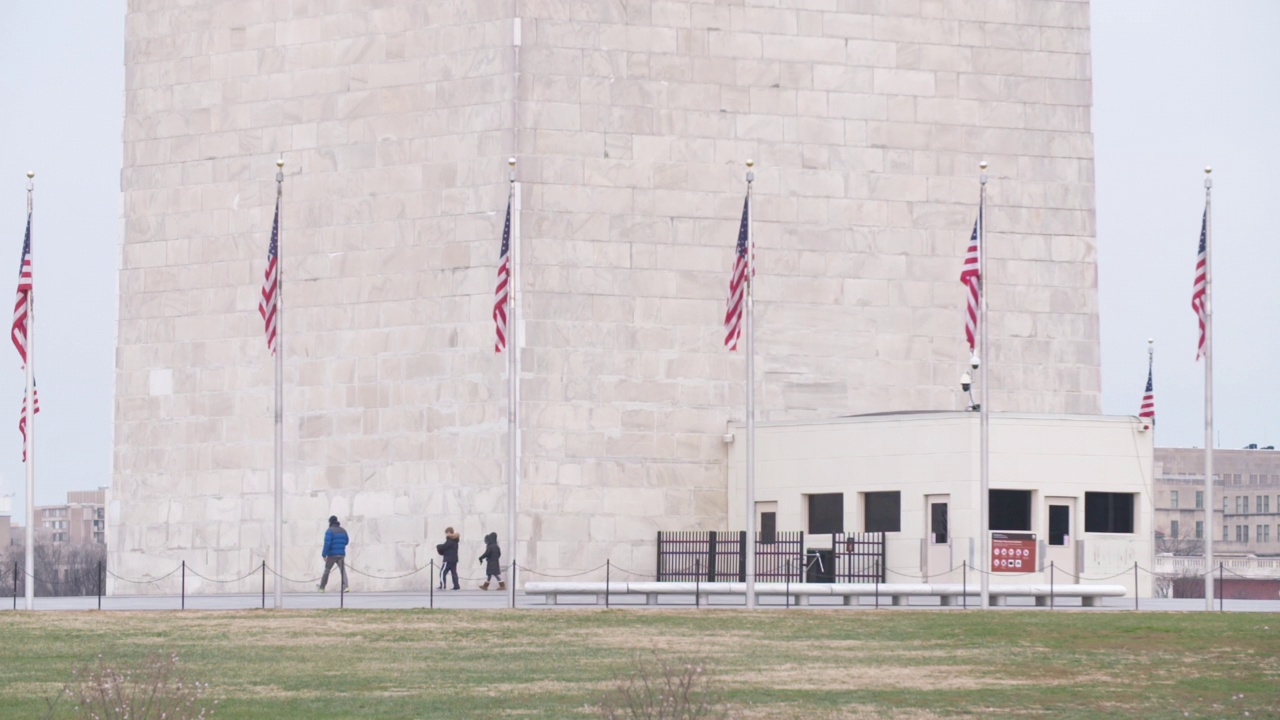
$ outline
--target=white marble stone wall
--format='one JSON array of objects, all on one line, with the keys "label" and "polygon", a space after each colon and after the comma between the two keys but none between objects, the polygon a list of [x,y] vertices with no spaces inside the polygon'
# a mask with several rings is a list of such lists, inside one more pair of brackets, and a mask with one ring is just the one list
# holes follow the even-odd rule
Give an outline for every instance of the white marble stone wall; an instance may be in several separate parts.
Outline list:
[{"label": "white marble stone wall", "polygon": [[[348,521],[357,566],[388,576],[425,564],[444,524],[457,525],[468,542],[505,527],[502,467],[505,443],[503,360],[491,352],[490,306],[508,153],[521,157],[525,351],[523,361],[522,564],[549,572],[585,571],[610,559],[625,568],[651,572],[656,530],[725,526],[725,423],[742,418],[744,359],[723,349],[721,322],[747,158],[755,158],[759,412],[767,420],[963,406],[956,384],[966,364],[959,269],[976,210],[978,159],[991,162],[989,199],[992,406],[1009,411],[1091,413],[1100,410],[1087,2],[1036,0],[402,0],[133,1],[129,18],[116,474],[109,525],[113,561],[121,574],[188,560],[223,578],[267,556],[271,536],[271,370],[256,312],[279,151],[289,163],[285,206],[287,467],[286,575],[314,576],[324,518],[334,512]],[[422,576],[392,584],[358,579],[363,587],[426,586]]]}]

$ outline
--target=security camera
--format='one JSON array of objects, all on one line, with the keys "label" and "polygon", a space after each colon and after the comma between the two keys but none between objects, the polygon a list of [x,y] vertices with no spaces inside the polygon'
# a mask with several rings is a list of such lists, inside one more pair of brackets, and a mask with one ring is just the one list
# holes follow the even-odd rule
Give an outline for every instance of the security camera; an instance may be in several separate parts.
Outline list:
[{"label": "security camera", "polygon": [[962,391],[966,392],[970,391],[972,383],[971,375],[966,371],[962,376],[960,381],[961,385]]},{"label": "security camera", "polygon": [[976,354],[971,357],[970,361],[970,365],[972,369],[977,370],[980,366],[980,360]]}]

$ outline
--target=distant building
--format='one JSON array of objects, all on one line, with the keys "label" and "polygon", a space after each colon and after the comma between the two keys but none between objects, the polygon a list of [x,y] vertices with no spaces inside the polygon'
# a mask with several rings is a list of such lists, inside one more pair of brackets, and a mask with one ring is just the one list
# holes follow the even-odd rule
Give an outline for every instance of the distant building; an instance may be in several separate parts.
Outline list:
[{"label": "distant building", "polygon": [[36,507],[37,529],[45,531],[52,542],[76,544],[103,544],[105,540],[105,487],[92,491],[72,491],[67,493],[67,503],[62,505]]},{"label": "distant building", "polygon": [[[1280,555],[1280,452],[1270,449],[1214,450],[1214,555]],[[1157,552],[1179,555],[1203,555],[1205,509],[1204,492],[1204,450],[1193,448],[1155,448],[1155,527]]]}]

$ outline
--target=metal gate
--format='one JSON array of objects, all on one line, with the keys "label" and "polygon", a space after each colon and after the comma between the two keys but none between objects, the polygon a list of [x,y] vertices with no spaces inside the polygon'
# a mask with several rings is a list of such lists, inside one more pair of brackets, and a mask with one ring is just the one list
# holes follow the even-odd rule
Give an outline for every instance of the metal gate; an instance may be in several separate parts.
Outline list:
[{"label": "metal gate", "polygon": [[[657,535],[657,581],[745,582],[744,531],[659,531]],[[885,581],[884,533],[842,534],[833,535],[835,566],[834,581],[841,583],[872,583]],[[807,573],[803,531],[775,532],[771,542],[764,542],[758,533],[755,544],[756,580],[763,582],[804,582]]]}]

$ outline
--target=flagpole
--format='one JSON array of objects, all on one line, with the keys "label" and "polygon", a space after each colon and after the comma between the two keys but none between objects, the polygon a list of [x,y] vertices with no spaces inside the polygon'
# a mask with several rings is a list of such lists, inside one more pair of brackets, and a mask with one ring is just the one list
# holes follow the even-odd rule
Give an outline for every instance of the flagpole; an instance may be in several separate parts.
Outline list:
[{"label": "flagpole", "polygon": [[988,284],[987,267],[987,245],[985,239],[985,196],[988,177],[986,171],[989,164],[983,160],[980,164],[980,200],[978,218],[979,277],[980,299],[979,321],[980,327],[979,344],[980,398],[980,523],[979,542],[980,606],[984,609],[989,607],[989,585],[990,559],[988,551],[989,523],[989,400],[988,303],[986,288]]},{"label": "flagpole", "polygon": [[[26,571],[24,581],[24,591],[25,609],[34,610],[35,569],[34,563],[35,525],[36,521],[35,504],[34,437],[34,333],[34,289],[27,296],[25,343],[26,351],[25,373],[26,377],[24,414],[26,431],[24,442],[26,481],[26,501],[27,517],[25,535],[24,559]],[[30,225],[33,207],[34,171],[27,171],[27,199],[28,221]],[[29,258],[33,257],[33,249],[28,248]],[[33,263],[31,267],[33,285]]]},{"label": "flagpole", "polygon": [[274,472],[275,476],[273,506],[274,563],[277,575],[274,584],[274,606],[278,609],[283,608],[283,579],[284,575],[283,560],[283,424],[283,313],[282,290],[283,265],[282,258],[282,230],[280,223],[284,161],[282,155],[276,162],[277,202],[276,233],[277,231],[275,306],[276,317],[274,451]]},{"label": "flagpole", "polygon": [[1212,393],[1213,385],[1212,316],[1211,229],[1211,190],[1212,186],[1211,167],[1205,166],[1205,293],[1203,302],[1205,321],[1205,490],[1205,523],[1204,542],[1206,563],[1205,586],[1206,610],[1213,610],[1214,587],[1213,572],[1213,520],[1215,508],[1213,490],[1213,412]]},{"label": "flagpole", "polygon": [[517,305],[515,301],[515,280],[518,274],[516,247],[518,235],[516,231],[518,213],[514,212],[514,201],[516,196],[516,158],[511,156],[508,160],[509,169],[509,187],[508,208],[513,210],[511,214],[510,245],[507,250],[509,263],[507,307],[508,399],[508,444],[507,533],[510,543],[510,565],[512,570],[508,572],[508,580],[512,582],[513,591],[508,597],[509,606],[515,608],[514,584],[516,580],[514,570],[517,559],[518,463],[518,418],[519,414],[518,381],[518,321],[516,315]]},{"label": "flagpole", "polygon": [[756,535],[755,498],[755,434],[754,361],[755,357],[753,316],[754,312],[753,288],[754,284],[754,248],[752,222],[751,201],[754,178],[754,161],[749,159],[745,162],[748,169],[746,174],[747,188],[747,251],[745,332],[747,337],[746,382],[746,449],[745,520],[744,556],[745,564],[745,604],[748,609],[756,608],[755,573],[755,539]]}]

